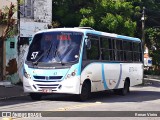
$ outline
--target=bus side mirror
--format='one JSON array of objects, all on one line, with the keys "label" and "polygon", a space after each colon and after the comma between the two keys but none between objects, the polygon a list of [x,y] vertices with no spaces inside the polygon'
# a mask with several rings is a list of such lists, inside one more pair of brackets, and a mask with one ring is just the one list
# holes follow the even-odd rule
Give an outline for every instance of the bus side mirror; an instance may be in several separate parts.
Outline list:
[{"label": "bus side mirror", "polygon": [[90,39],[87,38],[85,41],[85,42],[87,49],[91,49],[91,43]]}]

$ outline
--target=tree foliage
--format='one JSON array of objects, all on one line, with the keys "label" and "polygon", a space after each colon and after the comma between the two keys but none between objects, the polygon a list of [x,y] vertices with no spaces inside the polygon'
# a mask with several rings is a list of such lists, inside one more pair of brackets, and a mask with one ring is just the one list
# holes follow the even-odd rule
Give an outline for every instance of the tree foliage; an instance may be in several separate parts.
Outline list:
[{"label": "tree foliage", "polygon": [[[141,19],[142,15],[142,8],[145,7],[145,39],[145,43],[150,50],[150,53],[153,58],[154,61],[155,61],[159,60],[160,52],[159,53],[160,45],[160,29],[159,31],[160,25],[160,0],[88,0],[90,1],[82,0],[54,0],[53,3],[53,20],[55,24],[55,26],[62,27],[66,27],[83,26],[92,27],[97,30],[103,31],[132,36],[140,38],[142,37],[142,23]],[[153,45],[158,49],[154,51],[150,49],[154,46]],[[156,65],[160,63],[160,62],[154,62]]]},{"label": "tree foliage", "polygon": [[146,31],[146,41],[147,47],[151,48],[150,49],[149,54],[150,52],[150,56],[151,56],[153,60],[153,64],[158,67],[156,67],[156,68],[160,69],[160,58],[159,60],[160,56],[160,28],[148,28]]},{"label": "tree foliage", "polygon": [[135,0],[128,2],[130,1],[122,0],[93,0],[91,6],[88,6],[81,9],[80,12],[82,14],[83,18],[81,19],[80,26],[90,26],[98,30],[109,32],[113,32],[119,34],[134,36],[135,35],[136,27],[137,24],[135,18],[140,15],[140,7],[135,5],[134,7]]},{"label": "tree foliage", "polygon": [[52,8],[53,6],[53,18],[52,18],[54,22],[54,25],[57,27],[74,27],[79,26],[80,20],[81,20],[81,16],[79,12],[79,11],[81,8],[86,6],[90,4],[90,2],[85,0],[54,0],[53,3]]},{"label": "tree foliage", "polygon": [[145,8],[145,14],[146,18],[145,23],[145,34],[146,32],[145,37],[146,35],[145,40],[145,42],[147,46],[149,49],[149,53],[152,58],[153,62],[153,66],[154,64],[156,69],[160,70],[160,58],[159,60],[160,56],[160,22],[159,24],[160,18],[160,1],[158,0],[142,0],[141,5],[145,6],[146,10]]},{"label": "tree foliage", "polygon": [[2,33],[2,36],[0,36],[1,39],[0,40],[4,41],[5,39],[6,41],[6,38],[10,33],[13,29],[13,27],[15,23],[15,19],[12,18],[13,15],[15,11],[15,6],[11,1],[9,8],[7,5],[4,10],[0,10],[0,25],[5,25],[5,27]]}]

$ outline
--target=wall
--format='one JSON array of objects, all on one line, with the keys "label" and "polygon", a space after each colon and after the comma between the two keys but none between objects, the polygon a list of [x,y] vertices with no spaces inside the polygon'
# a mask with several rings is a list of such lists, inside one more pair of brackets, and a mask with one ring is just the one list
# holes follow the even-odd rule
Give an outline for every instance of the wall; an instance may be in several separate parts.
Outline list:
[{"label": "wall", "polygon": [[[31,5],[33,6],[31,7],[33,10],[33,15],[32,15],[28,17],[24,17],[28,15],[25,15],[25,12],[23,12],[23,17],[20,18],[20,37],[32,37],[34,33],[35,33],[40,30],[48,29],[48,25],[50,25],[52,21],[52,0],[35,0],[34,1]],[[32,0],[30,0],[32,1],[34,0]]]},{"label": "wall", "polygon": [[32,38],[35,33],[41,30],[48,29],[48,25],[51,24],[52,20],[52,0],[31,0],[32,3],[31,4],[32,6],[31,7],[33,10],[33,15],[31,15],[31,17],[26,16],[25,13],[21,16],[20,21],[20,39],[18,43],[18,66],[19,76],[21,79],[22,81],[23,69],[23,64],[27,55],[28,51],[29,44],[31,43]]},{"label": "wall", "polygon": [[52,0],[36,0],[38,1],[34,2],[34,21],[36,22],[51,23],[52,21]]},{"label": "wall", "polygon": [[[7,75],[6,76],[5,80],[9,80],[13,83],[16,83],[17,82],[19,78],[17,72],[18,69],[17,68],[18,59],[16,58],[18,58],[17,51],[17,35],[13,35],[13,37],[7,38],[7,39],[4,44],[3,49],[4,53],[3,54],[3,74]],[[6,6],[10,7],[11,1],[16,7],[17,3],[17,0],[0,0],[0,9],[3,11]],[[7,26],[3,25],[0,25],[0,36],[2,36],[2,32],[3,32],[5,27]],[[17,19],[17,12],[15,12],[13,16],[13,19]],[[10,48],[10,45],[14,47],[15,48]],[[3,81],[3,78],[2,79]]]},{"label": "wall", "polygon": [[31,38],[27,37],[21,37],[21,38],[18,44],[18,54],[19,52],[18,61],[18,71],[20,80],[22,81],[23,75],[23,65],[26,58],[28,52],[28,48],[31,41]]},{"label": "wall", "polygon": [[15,83],[19,82],[19,77],[17,73],[18,69],[18,61],[17,63],[18,59],[17,44],[17,42],[18,36],[13,36],[15,37],[11,37],[7,39],[6,44],[6,79],[12,81],[10,82]]},{"label": "wall", "polygon": [[29,21],[22,19],[24,20],[21,20],[20,35],[22,37],[33,37],[33,35],[37,32],[41,30],[48,29],[47,25],[49,24],[47,23],[43,23],[31,21]]}]

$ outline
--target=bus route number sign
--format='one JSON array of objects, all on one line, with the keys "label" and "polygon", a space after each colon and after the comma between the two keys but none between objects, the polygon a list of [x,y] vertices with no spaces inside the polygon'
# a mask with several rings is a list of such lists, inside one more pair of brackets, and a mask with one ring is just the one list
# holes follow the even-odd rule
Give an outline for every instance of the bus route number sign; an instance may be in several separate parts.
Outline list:
[{"label": "bus route number sign", "polygon": [[61,40],[65,41],[66,40],[71,40],[71,39],[70,35],[57,35],[57,40]]}]

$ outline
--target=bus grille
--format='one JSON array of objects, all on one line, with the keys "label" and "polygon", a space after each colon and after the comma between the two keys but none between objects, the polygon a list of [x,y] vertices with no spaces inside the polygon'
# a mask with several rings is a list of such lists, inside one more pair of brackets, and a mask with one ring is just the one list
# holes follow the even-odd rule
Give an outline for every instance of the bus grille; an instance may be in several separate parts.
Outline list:
[{"label": "bus grille", "polygon": [[62,77],[64,76],[33,76],[34,78],[34,80],[33,80],[35,83],[37,87],[41,89],[40,91],[42,91],[44,89],[48,89],[53,91],[57,91],[57,87],[58,89],[61,85],[55,83],[54,85],[54,82],[61,82],[62,81]]},{"label": "bus grille", "polygon": [[33,81],[38,82],[60,82],[63,76],[34,76],[33,75],[34,79]]}]

